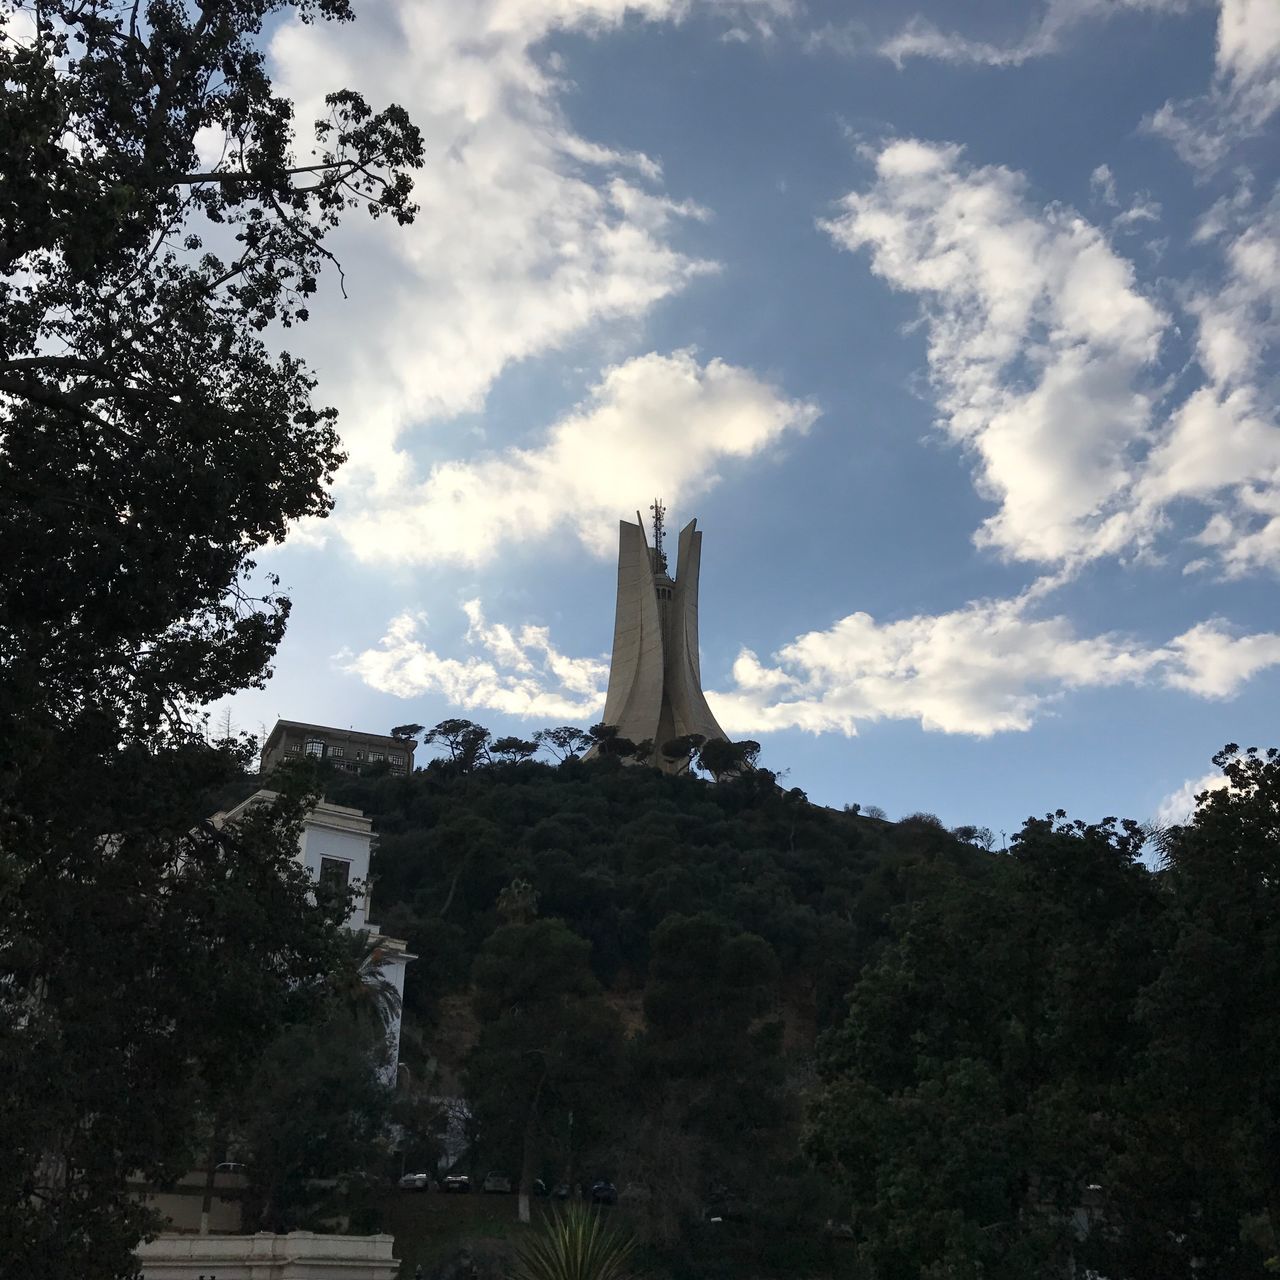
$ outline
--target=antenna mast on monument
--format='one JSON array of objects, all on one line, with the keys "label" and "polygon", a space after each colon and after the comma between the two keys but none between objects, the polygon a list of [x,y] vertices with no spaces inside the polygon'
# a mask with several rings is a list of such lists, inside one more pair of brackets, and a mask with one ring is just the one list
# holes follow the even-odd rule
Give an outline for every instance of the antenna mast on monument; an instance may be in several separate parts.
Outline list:
[{"label": "antenna mast on monument", "polygon": [[663,552],[663,545],[665,508],[660,499],[655,498],[650,508],[653,514],[653,542],[656,559],[662,570],[666,571],[666,558]]}]

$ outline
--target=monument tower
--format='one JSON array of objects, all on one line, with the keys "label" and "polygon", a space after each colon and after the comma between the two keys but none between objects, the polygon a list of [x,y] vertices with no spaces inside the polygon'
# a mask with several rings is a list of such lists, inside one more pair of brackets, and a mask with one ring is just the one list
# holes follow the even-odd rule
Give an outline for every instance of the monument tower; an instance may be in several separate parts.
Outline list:
[{"label": "monument tower", "polygon": [[663,547],[665,507],[656,499],[653,505],[653,547],[648,544],[639,512],[635,523],[620,520],[617,600],[612,658],[603,722],[618,727],[620,736],[638,744],[651,739],[656,749],[651,763],[675,772],[682,764],[666,760],[661,753],[662,744],[687,734],[699,734],[706,739],[726,737],[708,706],[701,687],[698,621],[698,593],[702,535],[693,519],[679,534],[676,577],[672,579]]}]

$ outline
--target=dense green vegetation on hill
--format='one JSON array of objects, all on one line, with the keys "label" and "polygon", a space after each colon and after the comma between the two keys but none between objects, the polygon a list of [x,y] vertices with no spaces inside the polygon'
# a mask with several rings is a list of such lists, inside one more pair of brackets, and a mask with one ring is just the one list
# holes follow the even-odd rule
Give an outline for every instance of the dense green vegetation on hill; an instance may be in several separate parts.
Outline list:
[{"label": "dense green vegetation on hill", "polygon": [[332,802],[362,809],[375,819],[373,918],[420,957],[408,974],[402,1056],[424,1091],[466,1094],[476,1118],[476,1145],[466,1165],[474,1175],[494,1166],[554,1181],[588,1182],[599,1173],[643,1191],[635,1210],[647,1236],[672,1260],[695,1258],[705,1271],[699,1240],[727,1266],[722,1238],[706,1238],[705,1217],[752,1217],[730,1228],[759,1264],[784,1271],[822,1248],[822,1224],[840,1207],[833,1183],[815,1173],[801,1151],[802,1093],[813,1082],[816,1037],[843,1020],[846,993],[889,936],[891,913],[940,875],[982,878],[992,858],[925,817],[896,824],[816,807],[765,769],[751,768],[719,783],[629,766],[616,756],[552,763],[462,753],[400,777],[374,768],[359,777],[316,765],[313,785]]},{"label": "dense green vegetation on hill", "polygon": [[625,990],[643,986],[653,931],[670,915],[707,911],[763,938],[775,949],[784,976],[804,989],[820,1028],[839,1015],[846,991],[886,929],[888,908],[905,899],[922,868],[939,859],[977,875],[989,858],[928,823],[891,824],[822,809],[757,774],[716,786],[692,776],[674,777],[609,761],[569,761],[558,766],[526,761],[459,771],[443,760],[409,777],[335,775],[323,784],[328,799],[374,814],[378,836],[374,875],[375,916],[385,929],[409,940],[431,982],[409,997],[413,1009],[426,1018],[441,995],[466,988],[478,949],[498,923],[497,896],[512,880],[526,880],[537,890],[540,915],[558,918],[591,944],[591,966],[602,983]]},{"label": "dense green vegetation on hill", "polygon": [[317,773],[326,797],[375,816],[374,917],[420,954],[408,987],[406,1056],[424,1088],[465,1092],[475,1116],[472,1173],[499,1166],[526,1180],[615,1178],[660,1270],[674,1277],[860,1274],[880,1280],[1057,1275],[1088,1264],[1113,1280],[1209,1274],[1270,1275],[1280,1236],[1280,1096],[1272,1080],[1280,1033],[1273,997],[1280,964],[1280,759],[1228,749],[1218,759],[1233,785],[1206,795],[1190,825],[1156,834],[1158,871],[1141,859],[1154,837],[1131,822],[1072,823],[1062,813],[1029,821],[1003,852],[988,852],[922,814],[895,824],[820,808],[755,767],[715,784],[602,759],[545,764],[529,759],[437,759],[409,777]]}]

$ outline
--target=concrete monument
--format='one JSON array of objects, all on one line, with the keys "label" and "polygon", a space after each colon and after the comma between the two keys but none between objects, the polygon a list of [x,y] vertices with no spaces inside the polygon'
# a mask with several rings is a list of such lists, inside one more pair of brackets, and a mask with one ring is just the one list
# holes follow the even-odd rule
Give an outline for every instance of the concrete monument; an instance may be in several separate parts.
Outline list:
[{"label": "concrete monument", "polygon": [[650,763],[673,772],[681,770],[685,762],[664,759],[662,745],[683,735],[698,734],[706,739],[726,737],[709,708],[701,688],[698,619],[698,594],[702,535],[693,519],[679,534],[676,577],[671,579],[663,546],[665,508],[656,500],[651,508],[654,515],[654,545],[649,547],[639,512],[635,523],[620,521],[617,599],[612,657],[603,723],[617,726],[620,736],[636,743],[652,741],[655,750]]}]

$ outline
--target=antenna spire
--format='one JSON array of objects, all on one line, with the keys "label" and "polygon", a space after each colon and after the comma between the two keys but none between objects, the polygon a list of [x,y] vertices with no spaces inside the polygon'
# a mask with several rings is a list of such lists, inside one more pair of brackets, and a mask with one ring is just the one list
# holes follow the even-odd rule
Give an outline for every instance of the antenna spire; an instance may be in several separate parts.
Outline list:
[{"label": "antenna spire", "polygon": [[663,573],[667,573],[667,557],[663,555],[662,544],[662,537],[663,531],[662,518],[667,515],[667,508],[662,505],[662,498],[654,498],[649,508],[653,513],[653,554],[654,562]]}]

